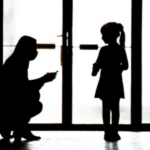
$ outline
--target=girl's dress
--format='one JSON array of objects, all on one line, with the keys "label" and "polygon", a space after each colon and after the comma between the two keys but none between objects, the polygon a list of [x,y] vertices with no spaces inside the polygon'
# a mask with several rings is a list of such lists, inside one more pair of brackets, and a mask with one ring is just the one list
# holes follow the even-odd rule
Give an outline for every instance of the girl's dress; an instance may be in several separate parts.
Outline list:
[{"label": "girl's dress", "polygon": [[117,45],[110,46],[106,46],[102,47],[99,54],[96,62],[98,65],[98,67],[93,67],[93,71],[94,71],[98,72],[100,68],[101,70],[100,77],[96,91],[95,96],[95,98],[99,98],[103,100],[106,99],[111,98],[124,98],[124,91],[122,77],[122,70],[126,70],[128,67],[128,63],[126,54],[124,48],[123,49],[120,45],[116,44]]}]

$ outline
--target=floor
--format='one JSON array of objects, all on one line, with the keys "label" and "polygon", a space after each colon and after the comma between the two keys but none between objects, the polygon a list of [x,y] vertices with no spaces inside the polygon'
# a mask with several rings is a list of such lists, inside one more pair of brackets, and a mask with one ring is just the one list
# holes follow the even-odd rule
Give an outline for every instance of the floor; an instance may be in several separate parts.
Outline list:
[{"label": "floor", "polygon": [[105,142],[103,139],[103,132],[101,131],[34,131],[33,133],[42,137],[42,139],[38,141],[34,141],[30,142],[23,141],[21,145],[17,146],[16,147],[13,143],[13,138],[8,145],[5,144],[0,136],[0,150],[149,150],[150,148],[150,132],[119,132],[122,139],[120,141],[116,142]]}]

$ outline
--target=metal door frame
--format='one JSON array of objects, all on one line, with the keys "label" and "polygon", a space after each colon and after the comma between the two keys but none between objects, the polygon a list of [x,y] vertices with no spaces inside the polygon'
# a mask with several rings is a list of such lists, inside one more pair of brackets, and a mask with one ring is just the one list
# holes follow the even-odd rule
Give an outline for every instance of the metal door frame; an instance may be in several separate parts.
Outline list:
[{"label": "metal door frame", "polygon": [[[31,124],[30,126],[32,130],[103,130],[103,127],[104,128],[102,124],[98,125],[78,124],[72,124],[72,31],[73,9],[73,0],[63,0],[63,34],[62,38],[63,44],[62,48],[63,64],[63,71],[62,76],[63,80],[62,89],[62,124]],[[132,0],[132,11],[131,30],[132,28],[131,37],[132,48],[131,57],[131,124],[129,125],[119,125],[119,130],[128,131],[150,131],[150,124],[142,124],[142,0]],[[0,42],[1,46],[0,49],[1,69],[2,71],[3,57],[3,0],[2,0],[0,5],[1,9],[0,14],[1,18],[0,19],[1,23],[0,24]]]}]

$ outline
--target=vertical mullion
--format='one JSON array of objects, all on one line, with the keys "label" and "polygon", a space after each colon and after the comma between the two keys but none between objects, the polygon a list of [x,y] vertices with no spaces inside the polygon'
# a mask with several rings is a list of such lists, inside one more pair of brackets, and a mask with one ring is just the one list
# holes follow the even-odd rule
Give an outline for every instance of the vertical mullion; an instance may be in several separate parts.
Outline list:
[{"label": "vertical mullion", "polygon": [[3,0],[1,0],[0,5],[0,11],[1,9],[0,14],[0,46],[1,44],[0,49],[0,57],[1,69],[2,71],[3,57]]},{"label": "vertical mullion", "polygon": [[131,70],[131,81],[132,87],[131,92],[132,90],[131,97],[131,123],[136,131],[141,124],[142,118],[142,89],[141,91],[142,87],[142,0],[132,0],[132,48],[131,59],[132,63]]},{"label": "vertical mullion", "polygon": [[[63,108],[62,117],[62,121],[65,126],[71,125],[72,123],[72,0],[63,0],[63,95],[62,110]],[[68,44],[67,42],[66,40],[68,40]]]}]

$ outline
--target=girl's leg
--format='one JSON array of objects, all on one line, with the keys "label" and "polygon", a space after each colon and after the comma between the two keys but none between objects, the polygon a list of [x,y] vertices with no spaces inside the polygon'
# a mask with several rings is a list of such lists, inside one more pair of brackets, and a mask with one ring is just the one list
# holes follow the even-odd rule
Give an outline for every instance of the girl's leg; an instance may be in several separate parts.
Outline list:
[{"label": "girl's leg", "polygon": [[102,100],[103,114],[102,112],[103,118],[103,120],[104,126],[108,127],[106,126],[110,126],[110,107],[107,100]]},{"label": "girl's leg", "polygon": [[104,138],[106,141],[110,141],[111,140],[110,125],[110,106],[107,99],[103,100],[102,101],[103,113],[102,114],[104,126],[104,129],[105,133]]},{"label": "girl's leg", "polygon": [[120,138],[120,136],[118,134],[118,126],[120,115],[119,105],[120,99],[118,98],[119,99],[114,99],[112,105],[111,104],[112,108],[111,106],[112,114],[112,131],[114,138],[114,140],[119,140]]},{"label": "girl's leg", "polygon": [[119,101],[121,100],[117,99],[113,101],[112,106],[112,125],[117,126],[118,126],[120,116],[119,103]]}]

